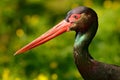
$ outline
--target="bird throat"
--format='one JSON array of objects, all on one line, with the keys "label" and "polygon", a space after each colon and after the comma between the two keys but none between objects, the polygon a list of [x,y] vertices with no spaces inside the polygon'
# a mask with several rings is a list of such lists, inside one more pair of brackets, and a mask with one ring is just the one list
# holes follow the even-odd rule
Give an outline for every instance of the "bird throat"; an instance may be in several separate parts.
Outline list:
[{"label": "bird throat", "polygon": [[88,51],[89,43],[90,42],[88,38],[89,38],[87,34],[84,34],[79,32],[75,34],[77,35],[76,36],[74,46],[74,55],[75,59],[79,59],[80,62],[85,63],[89,60],[88,59],[92,58],[89,53]]},{"label": "bird throat", "polygon": [[[82,46],[83,42],[86,38],[87,36],[86,35],[79,32],[77,33],[76,34],[76,35],[74,47],[78,47]],[[83,46],[84,46],[84,45],[83,44]]]}]

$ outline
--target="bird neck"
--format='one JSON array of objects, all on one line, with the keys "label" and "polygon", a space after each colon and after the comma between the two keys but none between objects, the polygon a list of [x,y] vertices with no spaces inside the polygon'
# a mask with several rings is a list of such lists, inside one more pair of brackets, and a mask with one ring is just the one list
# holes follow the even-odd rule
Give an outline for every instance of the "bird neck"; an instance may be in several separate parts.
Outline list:
[{"label": "bird neck", "polygon": [[81,65],[85,65],[89,63],[90,61],[90,59],[92,59],[91,55],[89,53],[88,49],[90,41],[89,40],[87,36],[87,34],[83,34],[79,32],[77,34],[76,32],[76,37],[74,45],[74,53],[75,61],[78,66]]},{"label": "bird neck", "polygon": [[98,26],[97,22],[96,24],[95,22],[89,29],[87,32],[83,33],[79,32],[81,31],[77,32],[76,31],[76,36],[74,46],[74,54],[75,62],[78,68],[83,68],[80,66],[84,66],[82,67],[86,66],[86,67],[90,65],[90,62],[91,64],[93,59],[89,53],[88,49],[89,47],[89,45],[91,42],[96,33]]},{"label": "bird neck", "polygon": [[86,78],[84,77],[89,77],[91,73],[94,66],[94,64],[95,64],[93,59],[89,53],[88,49],[89,47],[89,45],[91,42],[96,33],[98,25],[97,27],[97,24],[93,24],[89,29],[87,32],[83,33],[79,32],[81,31],[77,32],[76,31],[76,36],[74,46],[74,53],[75,63],[78,69],[82,76],[82,77]]}]

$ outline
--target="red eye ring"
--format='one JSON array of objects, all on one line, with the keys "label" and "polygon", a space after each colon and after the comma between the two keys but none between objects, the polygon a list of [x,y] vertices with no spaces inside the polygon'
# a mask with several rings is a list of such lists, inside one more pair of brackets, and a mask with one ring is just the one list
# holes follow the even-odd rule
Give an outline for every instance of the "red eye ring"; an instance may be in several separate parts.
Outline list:
[{"label": "red eye ring", "polygon": [[80,14],[73,14],[69,17],[68,21],[69,19],[69,22],[73,22],[77,21],[80,17]]},{"label": "red eye ring", "polygon": [[80,14],[73,14],[72,17],[76,19],[79,19],[80,18]]}]

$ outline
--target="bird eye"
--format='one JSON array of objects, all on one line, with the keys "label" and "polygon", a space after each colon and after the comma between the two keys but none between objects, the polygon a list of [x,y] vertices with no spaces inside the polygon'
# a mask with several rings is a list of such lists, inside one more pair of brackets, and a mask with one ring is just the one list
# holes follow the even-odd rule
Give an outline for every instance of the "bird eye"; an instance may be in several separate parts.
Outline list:
[{"label": "bird eye", "polygon": [[79,18],[75,15],[74,18],[77,19]]},{"label": "bird eye", "polygon": [[80,18],[80,14],[73,14],[72,17],[76,19],[79,19]]}]

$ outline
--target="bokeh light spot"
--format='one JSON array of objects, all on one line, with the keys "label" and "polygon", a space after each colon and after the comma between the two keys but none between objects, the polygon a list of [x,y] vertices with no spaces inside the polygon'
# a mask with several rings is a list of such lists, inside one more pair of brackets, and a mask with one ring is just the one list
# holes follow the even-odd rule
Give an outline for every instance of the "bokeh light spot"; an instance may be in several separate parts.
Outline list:
[{"label": "bokeh light spot", "polygon": [[30,16],[31,15],[27,15],[24,17],[24,21],[31,27],[37,26],[39,22],[39,20],[40,20],[38,15],[34,15]]},{"label": "bokeh light spot", "polygon": [[48,77],[46,75],[42,74],[39,75],[37,80],[48,80]]},{"label": "bokeh light spot", "polygon": [[5,68],[3,71],[2,80],[9,80],[9,73],[10,73],[9,69]]},{"label": "bokeh light spot", "polygon": [[52,62],[51,64],[50,62],[50,68],[54,69],[57,68],[58,64],[56,62]]},{"label": "bokeh light spot", "polygon": [[17,29],[16,31],[16,35],[21,38],[22,36],[23,38],[24,33],[25,32],[21,29]]},{"label": "bokeh light spot", "polygon": [[37,15],[33,15],[31,18],[30,22],[32,26],[36,26],[39,22],[39,16]]},{"label": "bokeh light spot", "polygon": [[17,77],[17,78],[14,79],[16,80],[21,80],[21,79]]},{"label": "bokeh light spot", "polygon": [[111,8],[112,6],[112,2],[109,0],[105,0],[104,3],[104,7],[107,8]]},{"label": "bokeh light spot", "polygon": [[93,3],[92,0],[84,0],[84,5],[90,7],[88,6],[92,6]]},{"label": "bokeh light spot", "polygon": [[57,80],[58,76],[58,75],[54,73],[54,75],[53,73],[51,77],[52,79],[53,80]]}]

